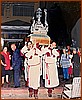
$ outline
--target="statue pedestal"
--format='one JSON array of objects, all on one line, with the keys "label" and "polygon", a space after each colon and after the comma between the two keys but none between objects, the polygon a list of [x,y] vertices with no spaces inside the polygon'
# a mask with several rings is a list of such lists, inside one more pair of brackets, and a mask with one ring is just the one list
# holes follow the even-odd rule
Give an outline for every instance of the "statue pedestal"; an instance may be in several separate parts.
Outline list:
[{"label": "statue pedestal", "polygon": [[35,43],[39,43],[39,45],[49,45],[50,43],[50,37],[48,35],[40,34],[32,34],[30,35],[30,39],[35,45]]}]

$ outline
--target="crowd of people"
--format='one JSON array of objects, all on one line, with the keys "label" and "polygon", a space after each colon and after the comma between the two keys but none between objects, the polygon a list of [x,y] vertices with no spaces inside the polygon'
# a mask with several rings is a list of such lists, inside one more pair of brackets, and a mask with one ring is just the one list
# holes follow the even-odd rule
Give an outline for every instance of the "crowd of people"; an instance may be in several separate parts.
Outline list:
[{"label": "crowd of people", "polygon": [[[81,57],[81,53],[79,49],[77,50],[76,48],[70,49],[70,46],[65,47],[61,50],[58,49],[55,42],[53,40],[50,45],[46,45],[42,46],[38,44],[40,43],[33,44],[32,41],[28,41],[27,43],[26,41],[24,46],[20,51],[17,47],[15,43],[11,44],[11,48],[13,52],[13,53],[11,56],[10,53],[9,54],[8,50],[7,46],[3,46],[3,49],[1,53],[1,65],[2,72],[1,76],[2,78],[1,82],[2,82],[1,86],[3,86],[5,82],[4,79],[6,76],[6,83],[9,84],[9,79],[10,71],[13,70],[14,74],[13,73],[14,79],[14,88],[16,88],[20,87],[20,72],[22,65],[23,67],[22,62],[24,62],[24,69],[25,85],[28,86],[29,92],[29,97],[32,97],[34,95],[35,98],[38,98],[38,89],[40,86],[40,76],[42,76],[42,78],[44,81],[44,87],[48,89],[48,96],[51,97],[52,97],[52,92],[55,87],[59,86],[59,76],[58,67],[61,67],[63,71],[63,80],[69,80],[71,78],[80,76],[80,69]],[[24,59],[21,58],[24,57]],[[11,64],[9,63],[12,62]]]}]

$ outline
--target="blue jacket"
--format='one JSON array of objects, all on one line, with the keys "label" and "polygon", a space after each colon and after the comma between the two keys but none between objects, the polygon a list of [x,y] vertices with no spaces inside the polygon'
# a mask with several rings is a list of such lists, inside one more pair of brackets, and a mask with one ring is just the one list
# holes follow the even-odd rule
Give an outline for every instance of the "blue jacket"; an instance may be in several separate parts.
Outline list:
[{"label": "blue jacket", "polygon": [[14,70],[16,69],[20,69],[20,68],[22,65],[22,61],[20,53],[20,51],[21,50],[17,49],[13,52],[12,61],[12,66]]}]

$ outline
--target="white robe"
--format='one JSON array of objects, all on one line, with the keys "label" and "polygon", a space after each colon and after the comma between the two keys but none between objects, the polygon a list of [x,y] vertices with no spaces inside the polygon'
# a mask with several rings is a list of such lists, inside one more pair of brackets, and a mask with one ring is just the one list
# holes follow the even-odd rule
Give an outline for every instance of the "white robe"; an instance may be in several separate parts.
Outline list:
[{"label": "white robe", "polygon": [[[28,62],[28,67],[29,65],[28,69],[28,73],[29,83],[29,87],[33,88],[34,89],[38,89],[40,86],[40,72],[41,62],[41,58],[38,56],[41,56],[41,51],[40,50],[36,48],[36,53],[39,55],[35,55],[35,52],[33,48],[28,52],[28,59],[29,57]],[[32,57],[30,60],[31,55]]]},{"label": "white robe", "polygon": [[45,55],[43,55],[44,54],[45,54],[47,50],[47,46],[46,48],[42,47],[41,49],[42,53],[42,65],[43,71],[43,79],[45,79],[45,72],[46,68],[45,63]]},{"label": "white robe", "polygon": [[[44,68],[45,74],[45,87],[48,88],[53,88],[58,86],[59,84],[58,72],[56,63],[57,59],[57,56],[59,56],[59,53],[55,50],[57,49],[53,49],[52,52],[52,54],[56,56],[54,58],[52,55],[49,57],[46,56],[46,54],[48,51],[51,55],[51,52],[47,47],[45,51],[44,49],[45,57],[45,70]],[[46,66],[47,63],[48,66]],[[48,76],[46,76],[47,73]],[[47,77],[47,78],[46,79],[46,77]]]}]

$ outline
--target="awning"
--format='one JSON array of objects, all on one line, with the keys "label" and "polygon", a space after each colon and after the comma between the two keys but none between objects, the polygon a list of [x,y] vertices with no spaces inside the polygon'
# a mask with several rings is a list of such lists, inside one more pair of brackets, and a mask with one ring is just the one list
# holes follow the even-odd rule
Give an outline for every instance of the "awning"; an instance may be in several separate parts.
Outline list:
[{"label": "awning", "polygon": [[11,21],[6,22],[2,23],[1,24],[1,29],[4,30],[29,30],[31,24],[27,22],[19,20],[13,20]]},{"label": "awning", "polygon": [[13,42],[17,42],[20,41],[20,42],[24,40],[22,39],[3,39],[3,41]]},{"label": "awning", "polygon": [[30,26],[1,26],[1,30],[29,30]]}]

